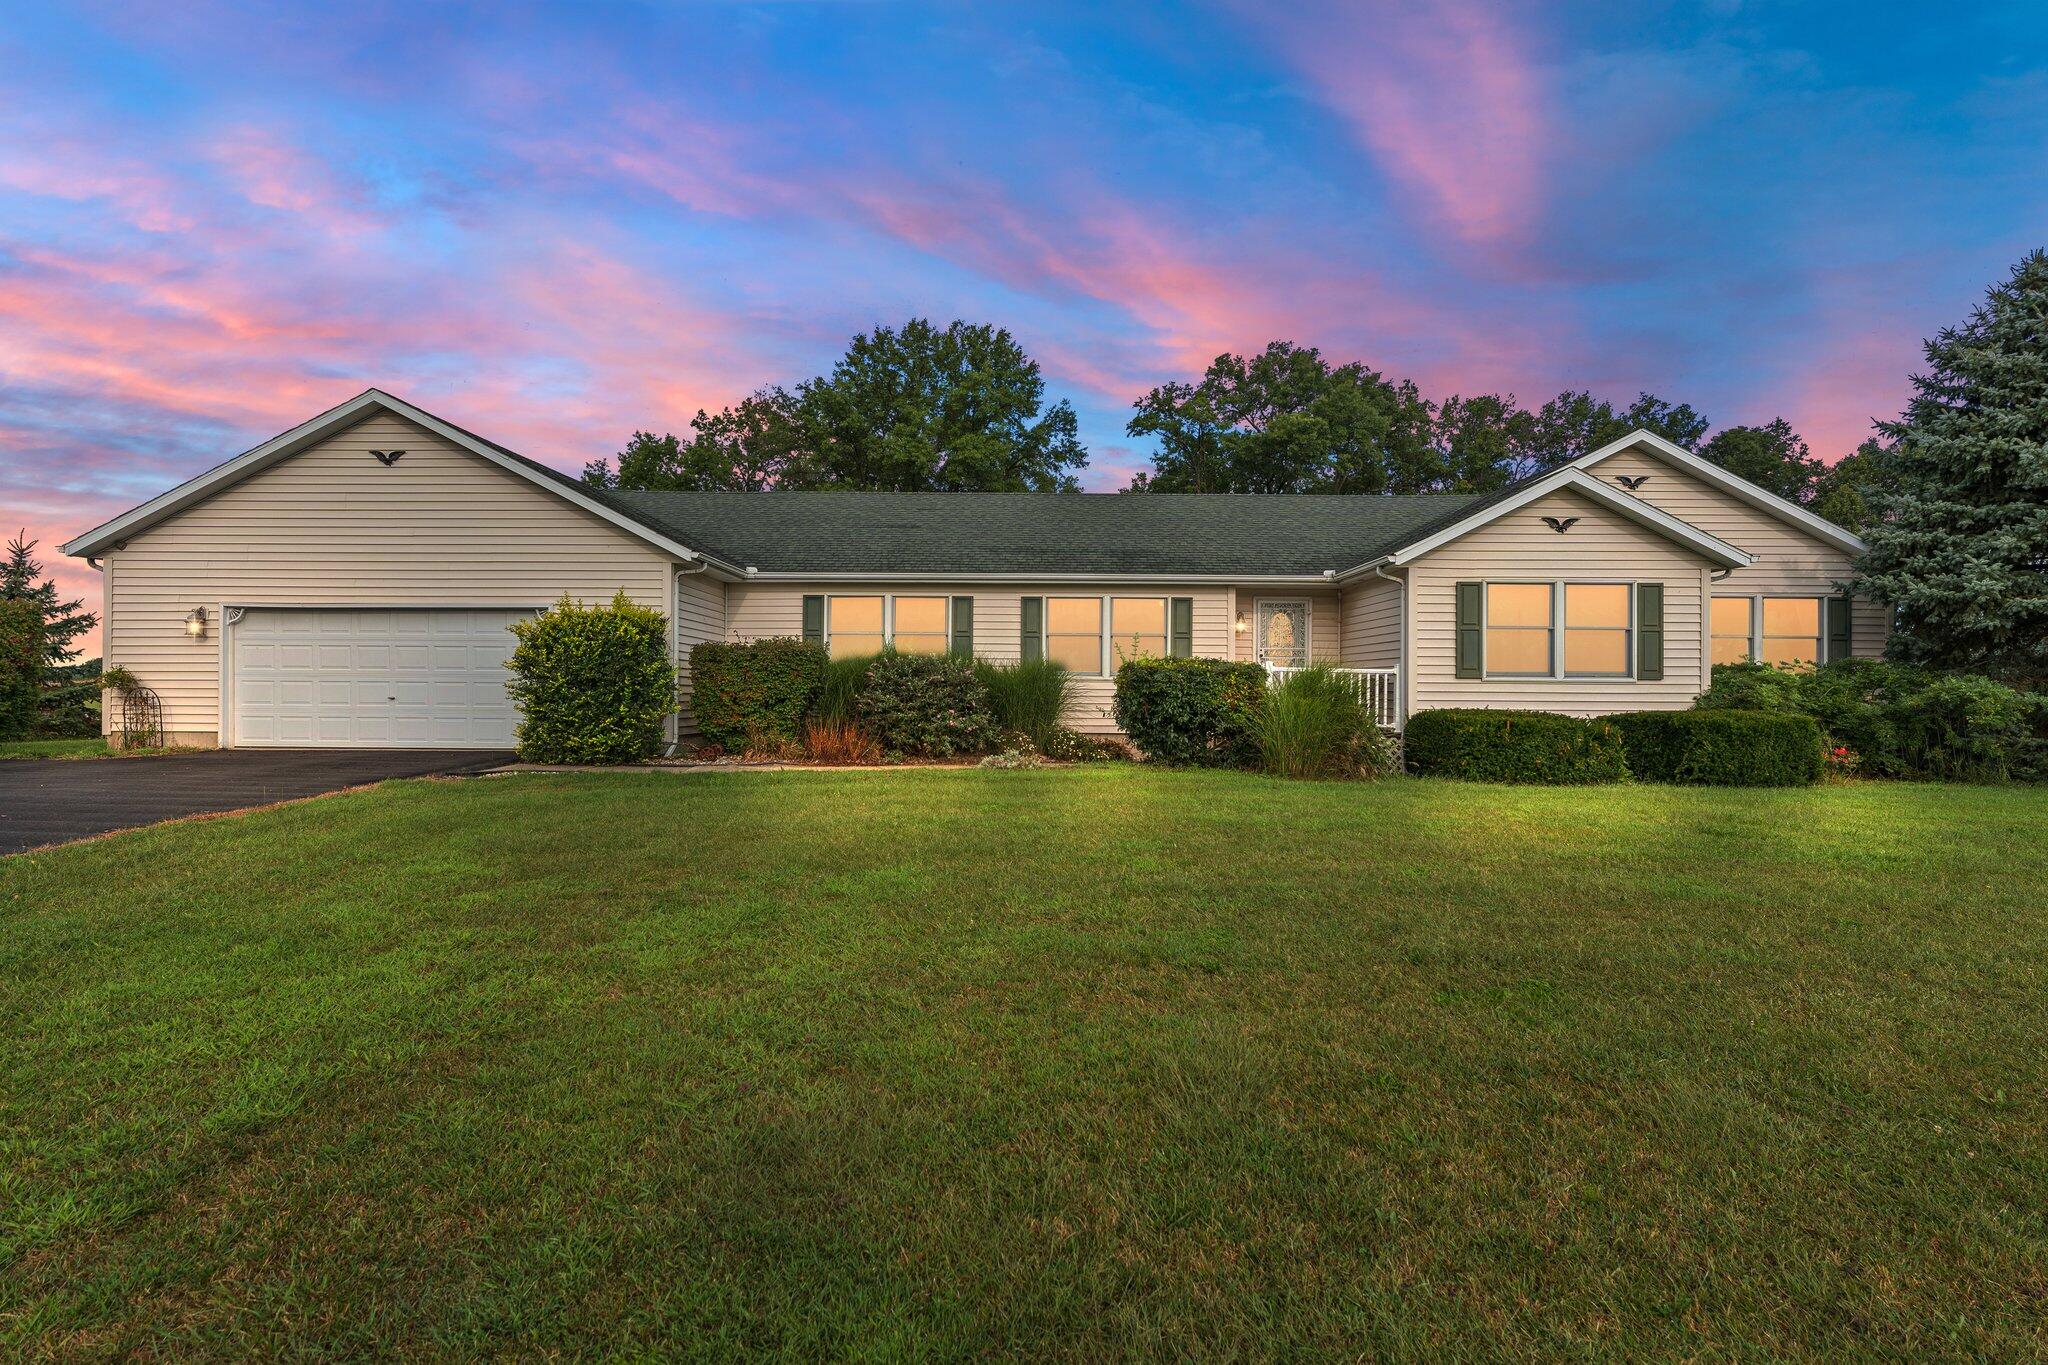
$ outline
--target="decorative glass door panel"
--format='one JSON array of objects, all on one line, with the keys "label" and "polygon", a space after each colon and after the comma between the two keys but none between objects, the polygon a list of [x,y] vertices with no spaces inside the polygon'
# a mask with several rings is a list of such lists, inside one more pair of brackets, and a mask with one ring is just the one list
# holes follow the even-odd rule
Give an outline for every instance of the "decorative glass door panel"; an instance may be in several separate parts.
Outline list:
[{"label": "decorative glass door panel", "polygon": [[1257,605],[1257,657],[1259,662],[1285,668],[1304,667],[1309,663],[1309,608],[1307,602],[1261,600]]}]

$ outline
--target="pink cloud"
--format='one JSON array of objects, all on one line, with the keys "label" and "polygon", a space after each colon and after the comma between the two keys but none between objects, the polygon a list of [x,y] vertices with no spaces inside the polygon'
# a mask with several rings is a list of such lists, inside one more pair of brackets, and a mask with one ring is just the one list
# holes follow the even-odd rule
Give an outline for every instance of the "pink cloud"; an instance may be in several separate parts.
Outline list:
[{"label": "pink cloud", "polygon": [[1334,0],[1310,0],[1286,7],[1238,5],[1239,13],[1309,80],[1317,95],[1350,124],[1355,134],[1429,225],[1444,227],[1467,245],[1498,250],[1515,247],[1528,237],[1543,199],[1546,154],[1552,141],[1543,88],[1526,40],[1493,5],[1477,0],[1410,0],[1365,6]]},{"label": "pink cloud", "polygon": [[356,236],[382,227],[382,221],[372,210],[365,190],[347,183],[326,163],[268,129],[244,125],[226,131],[208,148],[210,158],[251,204],[291,214],[298,220],[297,226],[344,237]]}]

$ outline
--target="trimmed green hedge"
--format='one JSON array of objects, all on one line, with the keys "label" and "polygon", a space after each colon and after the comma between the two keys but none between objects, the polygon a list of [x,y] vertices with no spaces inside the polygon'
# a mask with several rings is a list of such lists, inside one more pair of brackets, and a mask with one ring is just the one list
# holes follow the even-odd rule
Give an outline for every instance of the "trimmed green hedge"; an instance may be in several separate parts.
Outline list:
[{"label": "trimmed green hedge", "polygon": [[703,738],[733,752],[800,741],[803,720],[823,686],[828,660],[823,646],[793,638],[769,638],[738,644],[707,642],[693,646],[690,655],[692,685],[691,708]]},{"label": "trimmed green hedge", "polygon": [[1662,711],[1618,714],[1605,718],[1621,732],[1629,770],[1640,780],[1688,785],[1745,786],[1807,786],[1819,780],[1825,767],[1823,731],[1813,718],[1799,713],[1718,709],[1680,712]]},{"label": "trimmed green hedge", "polygon": [[675,708],[676,674],[668,659],[667,618],[661,612],[635,604],[620,592],[608,606],[585,606],[566,597],[540,616],[511,625],[517,642],[508,665],[515,676],[507,688],[523,712],[517,733],[520,755],[530,761],[548,763],[608,763],[640,761],[659,751],[664,720]]},{"label": "trimmed green hedge", "polygon": [[889,757],[946,758],[985,750],[996,727],[987,688],[970,660],[949,654],[885,652],[869,666],[853,707],[855,718]]},{"label": "trimmed green hedge", "polygon": [[1123,661],[1115,677],[1114,715],[1120,728],[1150,760],[1173,765],[1248,766],[1260,760],[1257,720],[1266,694],[1267,678],[1262,665],[1205,658],[1147,658]]},{"label": "trimmed green hedge", "polygon": [[1406,764],[1414,774],[1480,781],[1552,785],[1586,785],[1618,782],[1628,775],[1620,732],[1604,721],[1526,710],[1445,708],[1419,712],[1410,718],[1403,735]]}]

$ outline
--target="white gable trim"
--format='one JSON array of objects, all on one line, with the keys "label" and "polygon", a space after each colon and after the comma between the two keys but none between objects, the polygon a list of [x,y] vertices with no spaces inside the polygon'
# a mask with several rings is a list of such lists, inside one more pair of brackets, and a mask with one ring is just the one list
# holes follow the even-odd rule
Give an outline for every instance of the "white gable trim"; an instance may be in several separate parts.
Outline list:
[{"label": "white gable trim", "polygon": [[709,567],[736,574],[732,567],[694,550],[540,472],[441,419],[379,390],[371,389],[62,545],[61,552],[74,557],[96,556],[126,538],[175,515],[222,490],[356,424],[373,410],[384,410],[412,422],[453,444],[651,545],[686,562],[702,561]]},{"label": "white gable trim", "polygon": [[1381,566],[1400,567],[1551,494],[1568,490],[1581,494],[1612,511],[1688,547],[1724,568],[1742,568],[1756,561],[1752,555],[1644,501],[1603,484],[1569,464],[1530,481],[1514,493],[1441,530],[1350,571],[1341,578],[1355,577]]},{"label": "white gable trim", "polygon": [[1589,469],[1612,456],[1640,446],[1690,475],[1849,554],[1861,554],[1868,547],[1859,537],[1794,503],[1754,484],[1648,430],[1640,429],[1574,460],[1566,468]]}]

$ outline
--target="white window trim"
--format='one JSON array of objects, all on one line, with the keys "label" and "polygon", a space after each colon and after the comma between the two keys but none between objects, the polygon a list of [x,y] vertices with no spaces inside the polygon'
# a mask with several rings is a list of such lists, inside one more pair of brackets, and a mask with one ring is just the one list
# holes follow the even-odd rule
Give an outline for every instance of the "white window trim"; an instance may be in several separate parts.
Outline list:
[{"label": "white window trim", "polygon": [[1306,597],[1284,596],[1254,596],[1253,643],[1254,661],[1265,663],[1264,652],[1262,607],[1269,602],[1282,605],[1298,605],[1303,609],[1304,639],[1303,657],[1307,664],[1315,663],[1314,644],[1314,610],[1312,600]]},{"label": "white window trim", "polygon": [[1712,629],[1712,602],[1720,600],[1746,600],[1749,604],[1748,661],[1753,663],[1761,661],[1763,638],[1763,601],[1768,600],[1802,600],[1815,602],[1817,607],[1817,634],[1812,637],[1775,637],[1780,638],[1813,638],[1816,643],[1815,668],[1825,663],[1829,643],[1826,595],[1792,592],[1788,593],[1753,593],[1711,594],[1708,606],[1708,655],[1711,667],[1713,645],[1718,636]]},{"label": "white window trim", "polygon": [[[851,592],[838,594],[824,593],[824,614],[822,644],[829,656],[833,637],[832,625],[833,603],[837,598],[860,598],[879,597],[882,601],[882,631],[881,650],[890,650],[895,648],[895,610],[897,594]],[[971,594],[933,593],[908,593],[901,596],[918,597],[942,597],[946,603],[945,630],[946,648],[942,652],[951,652],[954,633],[954,602],[957,597]]]},{"label": "white window trim", "polygon": [[1098,603],[1098,659],[1096,671],[1086,673],[1070,670],[1071,677],[1109,679],[1113,674],[1110,667],[1116,640],[1113,630],[1113,601],[1118,600],[1158,601],[1162,608],[1164,651],[1160,657],[1169,657],[1172,645],[1172,595],[1155,596],[1147,593],[1097,594],[1069,593],[1025,594],[1036,597],[1044,604],[1041,615],[1041,657],[1052,658],[1051,641],[1054,634],[1078,636],[1078,632],[1054,632],[1051,628],[1050,602],[1054,600],[1087,600],[1093,597]]},{"label": "white window trim", "polygon": [[[1638,683],[1639,637],[1637,580],[1608,578],[1545,578],[1481,579],[1481,643],[1482,679],[1517,682]],[[1565,668],[1565,587],[1570,586],[1623,586],[1628,588],[1628,623],[1625,630],[1626,673],[1566,673]],[[1500,673],[1492,670],[1487,644],[1490,626],[1490,588],[1497,583],[1504,586],[1547,586],[1551,591],[1550,636],[1551,667],[1549,673]],[[1603,627],[1581,629],[1615,629]]]}]

